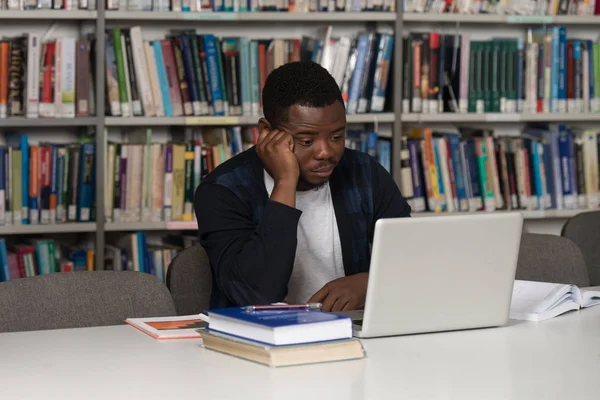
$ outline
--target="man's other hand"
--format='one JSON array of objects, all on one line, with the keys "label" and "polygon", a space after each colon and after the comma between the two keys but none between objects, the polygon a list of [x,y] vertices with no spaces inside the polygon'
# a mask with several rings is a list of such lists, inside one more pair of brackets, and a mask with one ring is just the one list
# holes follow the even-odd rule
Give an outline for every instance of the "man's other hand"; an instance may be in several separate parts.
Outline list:
[{"label": "man's other hand", "polygon": [[334,312],[354,310],[364,308],[366,297],[368,278],[368,273],[361,273],[350,276],[339,278],[328,283],[314,295],[310,298],[309,303],[318,302],[322,303],[322,311],[330,312]]}]

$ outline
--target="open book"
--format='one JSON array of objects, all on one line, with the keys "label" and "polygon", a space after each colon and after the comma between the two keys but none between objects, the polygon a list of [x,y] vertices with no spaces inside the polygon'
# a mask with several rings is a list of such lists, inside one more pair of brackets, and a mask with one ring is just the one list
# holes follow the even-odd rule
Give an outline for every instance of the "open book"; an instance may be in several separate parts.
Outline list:
[{"label": "open book", "polygon": [[568,311],[589,307],[600,304],[600,291],[593,291],[581,289],[574,285],[560,284],[541,282],[514,280],[512,300],[510,310],[510,318],[519,320],[540,321],[553,318]]}]

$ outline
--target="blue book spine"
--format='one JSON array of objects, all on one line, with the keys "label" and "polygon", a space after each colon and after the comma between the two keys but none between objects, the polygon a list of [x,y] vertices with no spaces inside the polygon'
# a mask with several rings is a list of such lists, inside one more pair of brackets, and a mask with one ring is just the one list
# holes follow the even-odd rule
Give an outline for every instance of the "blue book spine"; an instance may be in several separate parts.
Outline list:
[{"label": "blue book spine", "polygon": [[559,112],[567,112],[566,83],[566,63],[567,59],[566,48],[566,27],[560,27],[559,34],[560,38],[559,43],[560,46],[559,51],[559,88],[558,92],[559,102]]},{"label": "blue book spine", "polygon": [[[385,103],[387,84],[390,79],[387,79],[393,51],[393,46],[394,42],[392,36],[388,34],[382,34],[380,37],[376,60],[379,72],[375,77],[373,84],[372,94],[370,102],[369,112],[383,112]],[[440,75],[443,73],[440,70]]]},{"label": "blue book spine", "polygon": [[0,282],[7,281],[11,279],[9,266],[8,261],[6,243],[5,239],[0,239],[0,264],[1,262],[0,269]]},{"label": "blue book spine", "polygon": [[412,178],[413,196],[412,205],[415,212],[420,212],[425,211],[425,198],[426,198],[424,178],[421,166],[423,161],[420,158],[420,141],[416,140],[409,140],[407,144],[409,152],[409,160]]},{"label": "blue book spine", "polygon": [[142,232],[138,232],[136,233],[137,237],[137,245],[138,259],[140,272],[146,272],[145,264],[144,247],[144,241],[143,237]]},{"label": "blue book spine", "polygon": [[86,271],[87,269],[87,255],[85,251],[83,250],[77,250],[72,253],[72,255],[73,267],[74,271]]},{"label": "blue book spine", "polygon": [[517,64],[515,69],[516,71],[516,94],[517,112],[521,114],[524,110],[524,72],[525,46],[523,38],[517,38],[517,51],[516,62]]},{"label": "blue book spine", "polygon": [[[569,176],[570,184],[572,191],[572,193],[576,198],[578,194],[577,189],[577,175],[575,155],[575,149],[574,136],[572,131],[567,130],[567,143],[569,163],[569,171],[570,175]],[[577,207],[577,203],[572,206]]]},{"label": "blue book spine", "polygon": [[355,114],[357,110],[361,87],[362,87],[362,78],[364,74],[365,61],[369,46],[369,35],[364,34],[359,37],[357,45],[357,52],[356,65],[352,75],[348,98],[347,109],[347,114]]},{"label": "blue book spine", "polygon": [[[441,171],[442,171],[441,166],[438,148],[438,142],[434,137],[433,142],[434,154],[437,172],[439,191],[439,198],[441,202],[441,207],[442,211],[446,211],[447,207],[445,193],[445,189],[443,183],[443,179]],[[446,188],[449,189],[451,188]]]},{"label": "blue book spine", "polygon": [[450,155],[453,167],[458,201],[459,211],[469,211],[465,179],[460,147],[460,136],[456,134],[453,134],[448,136],[451,154]]},{"label": "blue book spine", "polygon": [[251,87],[250,64],[250,44],[247,37],[241,37],[238,44],[240,51],[240,68],[241,90],[242,112],[243,115],[251,115],[251,107],[252,103],[251,96]]},{"label": "blue book spine", "polygon": [[568,110],[571,111],[581,112],[583,107],[583,90],[582,83],[583,71],[582,60],[581,43],[578,39],[573,42],[574,73],[574,96],[573,107],[575,108],[570,108],[568,103]]},{"label": "blue book spine", "polygon": [[589,86],[589,97],[588,108],[583,111],[585,112],[595,112],[596,108],[595,103],[595,81],[594,58],[594,52],[593,47],[594,43],[592,40],[588,40],[586,45],[588,52],[588,65],[584,68],[588,68]]},{"label": "blue book spine", "polygon": [[213,11],[216,12],[221,12],[225,11],[223,1],[225,0],[213,0]]},{"label": "blue book spine", "polygon": [[223,94],[221,85],[219,65],[217,51],[218,51],[216,41],[214,35],[209,34],[203,36],[204,46],[205,49],[207,66],[208,70],[209,82],[213,103],[213,111],[215,116],[221,116],[225,115],[224,110]]},{"label": "blue book spine", "polygon": [[165,114],[165,116],[173,116],[172,106],[166,72],[162,51],[161,42],[159,40],[151,42],[154,50],[154,51],[157,70],[160,89],[161,91],[163,103]]},{"label": "blue book spine", "polygon": [[86,143],[81,145],[81,152],[79,170],[78,194],[77,199],[77,218],[79,222],[87,222],[91,220],[91,212],[93,204],[94,193],[95,149],[95,145],[90,143]]},{"label": "blue book spine", "polygon": [[145,263],[146,269],[148,274],[155,276],[157,276],[156,274],[156,270],[154,265],[152,252],[146,250],[144,254],[145,256]]},{"label": "blue book spine", "polygon": [[29,153],[28,136],[21,136],[20,139],[21,161],[22,201],[22,224],[29,224]]},{"label": "blue book spine", "polygon": [[553,190],[551,198],[552,200],[552,207],[556,209],[560,209],[564,208],[563,200],[562,183],[561,163],[560,154],[558,127],[552,127],[552,128],[548,135],[549,137],[551,160],[551,164],[553,182],[552,184]]},{"label": "blue book spine", "polygon": [[45,253],[46,249],[45,250],[46,246],[45,242],[39,241],[35,243],[35,247],[36,261],[38,269],[38,275],[43,275],[51,273],[48,268],[50,266],[44,262]]},{"label": "blue book spine", "polygon": [[554,198],[553,179],[552,156],[551,152],[552,152],[550,143],[544,141],[543,145],[544,149],[544,161],[546,177],[546,190],[550,197],[550,207],[555,202]]},{"label": "blue book spine", "polygon": [[58,145],[53,144],[51,150],[51,176],[50,199],[50,223],[56,223],[57,198],[59,174],[58,165]]},{"label": "blue book spine", "polygon": [[383,140],[378,142],[378,161],[390,174],[391,170],[391,142]]},{"label": "blue book spine", "polygon": [[181,45],[181,51],[183,60],[185,75],[190,90],[190,94],[192,105],[193,115],[201,115],[202,113],[200,99],[199,89],[193,61],[191,45],[189,37],[186,35],[181,35],[179,38]]},{"label": "blue book spine", "polygon": [[559,112],[559,61],[560,39],[560,28],[556,26],[552,28],[552,51],[551,74],[551,112]]},{"label": "blue book spine", "polygon": [[569,196],[573,195],[570,176],[571,176],[570,169],[569,149],[568,144],[568,135],[565,128],[562,124],[559,131],[559,152],[560,158],[561,172],[562,192],[565,202],[565,207]]}]

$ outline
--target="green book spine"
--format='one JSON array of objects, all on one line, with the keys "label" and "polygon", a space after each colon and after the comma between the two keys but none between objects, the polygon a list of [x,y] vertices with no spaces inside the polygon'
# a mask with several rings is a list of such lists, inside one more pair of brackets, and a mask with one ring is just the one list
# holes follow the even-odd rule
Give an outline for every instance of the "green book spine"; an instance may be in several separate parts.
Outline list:
[{"label": "green book spine", "polygon": [[205,87],[204,76],[202,70],[200,55],[200,52],[198,44],[198,37],[193,30],[188,36],[190,43],[194,68],[194,70],[196,77],[197,89],[199,94],[199,98],[201,105],[201,115],[208,115],[208,105],[207,96],[205,91]]},{"label": "green book spine", "polygon": [[493,104],[494,112],[505,112],[505,110],[502,106],[506,103],[506,92],[505,88],[506,82],[506,49],[504,41],[496,40],[494,43],[494,52],[495,58],[494,62],[495,74],[494,82],[496,86],[494,91]]},{"label": "green book spine", "polygon": [[410,37],[408,37],[403,39],[403,43],[404,47],[403,52],[403,74],[402,93],[403,93],[402,100],[402,113],[410,113],[411,109],[410,107],[412,94],[411,95],[412,85],[412,42]]},{"label": "green book spine", "polygon": [[471,41],[470,46],[469,69],[469,80],[468,103],[468,113],[475,113],[477,110],[477,99],[479,84],[478,78],[481,74],[481,70],[478,70],[478,56],[479,42],[475,41]]},{"label": "green book spine", "polygon": [[228,100],[227,93],[224,70],[223,59],[223,43],[220,39],[214,38],[217,43],[217,58],[219,74],[219,78],[221,83],[222,100],[224,105],[225,115],[229,115],[229,104]]},{"label": "green book spine", "polygon": [[47,243],[48,255],[49,271],[52,273],[59,272],[58,269],[57,262],[56,258],[55,245],[54,241],[50,240]]},{"label": "green book spine", "polygon": [[492,102],[493,94],[493,83],[496,77],[493,73],[493,44],[488,41],[483,43],[481,50],[483,61],[483,72],[482,70],[483,89],[482,98],[484,102],[484,112],[493,112],[493,100]]},{"label": "green book spine", "polygon": [[131,114],[129,108],[129,103],[127,91],[127,85],[126,78],[124,61],[123,56],[123,44],[121,40],[121,31],[119,27],[112,29],[114,44],[115,56],[117,68],[117,77],[119,89],[119,96],[122,108],[123,116],[128,116]]},{"label": "green book spine", "polygon": [[193,221],[193,203],[194,181],[193,171],[194,169],[194,141],[187,141],[185,147],[185,177],[184,198],[184,202],[183,221]]}]

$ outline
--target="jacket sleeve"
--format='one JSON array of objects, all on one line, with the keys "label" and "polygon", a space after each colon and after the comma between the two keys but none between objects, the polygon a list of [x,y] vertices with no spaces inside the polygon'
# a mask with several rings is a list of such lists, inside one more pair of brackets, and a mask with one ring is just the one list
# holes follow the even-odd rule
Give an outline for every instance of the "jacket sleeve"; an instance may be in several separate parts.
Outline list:
[{"label": "jacket sleeve", "polygon": [[213,280],[234,305],[267,304],[283,300],[287,294],[287,286],[292,272],[297,242],[297,228],[301,211],[269,199],[265,205],[260,223],[255,226],[252,216],[252,210],[230,190],[218,184],[201,184],[195,194],[194,205],[198,223],[200,242],[209,256],[213,275]]},{"label": "jacket sleeve", "polygon": [[374,159],[372,159],[373,183],[373,189],[374,223],[381,218],[388,218],[411,217],[411,207],[401,193],[396,183],[390,174]]}]

